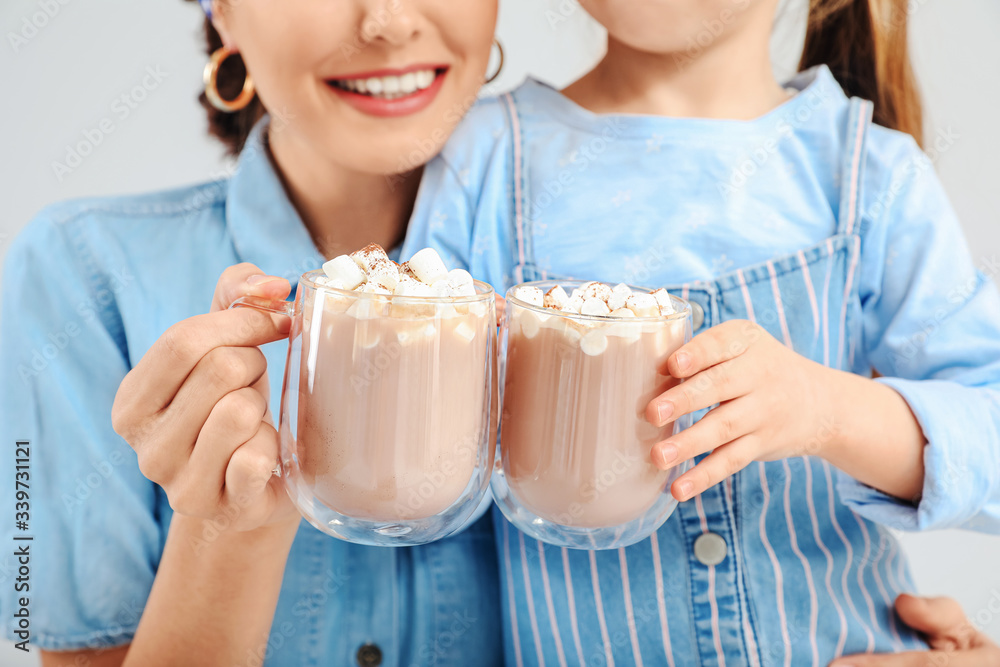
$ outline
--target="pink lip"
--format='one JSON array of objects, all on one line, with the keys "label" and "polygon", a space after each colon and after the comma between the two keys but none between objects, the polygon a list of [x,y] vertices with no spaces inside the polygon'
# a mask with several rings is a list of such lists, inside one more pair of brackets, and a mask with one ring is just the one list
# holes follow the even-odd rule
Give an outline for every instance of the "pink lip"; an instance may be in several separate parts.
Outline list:
[{"label": "pink lip", "polygon": [[356,93],[328,84],[329,88],[343,100],[363,113],[378,117],[400,117],[414,114],[428,107],[437,96],[449,71],[446,66],[415,65],[404,69],[385,69],[345,76],[337,79],[360,79],[385,76],[398,76],[415,71],[433,69],[438,72],[432,85],[426,89],[417,91],[407,96],[389,100]]}]

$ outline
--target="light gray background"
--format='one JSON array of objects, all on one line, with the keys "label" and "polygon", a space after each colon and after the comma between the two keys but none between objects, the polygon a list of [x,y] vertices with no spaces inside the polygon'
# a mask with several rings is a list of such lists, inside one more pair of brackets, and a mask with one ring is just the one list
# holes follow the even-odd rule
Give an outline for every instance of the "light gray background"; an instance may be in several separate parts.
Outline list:
[{"label": "light gray background", "polygon": [[[65,198],[147,191],[200,181],[226,173],[220,150],[206,135],[204,116],[196,101],[203,61],[198,7],[175,0],[148,3],[131,0],[4,0],[0,5],[0,97],[0,256],[23,225],[44,205]],[[915,63],[928,108],[929,134],[947,133],[958,138],[939,158],[936,165],[963,222],[977,263],[1000,253],[1000,201],[996,195],[1000,174],[1000,128],[996,117],[1000,102],[1000,46],[994,36],[1000,25],[1000,3],[990,0],[911,0]],[[561,86],[586,71],[602,51],[602,32],[572,0],[502,0],[500,36],[509,56],[499,87],[513,86],[528,72]],[[903,537],[922,593],[957,596],[971,617],[993,637],[1000,640],[1000,552],[1000,538],[957,532],[939,532]],[[774,46],[777,70],[782,74],[793,72],[802,34],[803,0],[790,0],[782,11]],[[75,145],[104,118],[114,119],[114,131],[61,182],[52,169],[53,161],[65,162],[68,145]],[[159,68],[167,76],[124,121],[111,110],[116,99],[142,82],[147,67]],[[40,13],[42,1],[59,9],[16,53],[8,35],[18,33]],[[32,659],[0,643],[0,661],[5,665],[34,665]]]}]

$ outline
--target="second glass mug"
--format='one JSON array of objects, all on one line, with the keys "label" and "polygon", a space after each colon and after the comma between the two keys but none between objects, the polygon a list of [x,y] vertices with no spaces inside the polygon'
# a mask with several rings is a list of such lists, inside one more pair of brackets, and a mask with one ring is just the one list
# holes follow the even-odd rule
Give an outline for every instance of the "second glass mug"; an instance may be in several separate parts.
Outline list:
[{"label": "second glass mug", "polygon": [[495,449],[494,427],[490,417],[494,402],[496,317],[494,290],[488,285],[477,281],[475,297],[403,297],[339,290],[315,282],[324,272],[312,271],[301,276],[294,303],[245,296],[232,304],[291,316],[292,320],[282,394],[279,426],[281,457],[277,470],[295,506],[311,524],[330,535],[356,543],[381,546],[421,545],[444,537],[459,529],[474,512],[488,489]]},{"label": "second glass mug", "polygon": [[[532,537],[557,546],[595,550],[627,546],[644,539],[665,522],[677,505],[668,487],[691,466],[689,461],[664,472],[651,464],[651,446],[690,425],[688,415],[660,429],[644,419],[648,401],[679,382],[666,374],[666,358],[692,338],[691,304],[672,296],[675,315],[621,319],[572,314],[535,306],[514,297],[515,287],[508,292],[501,341],[501,403],[500,446],[491,484],[495,502],[514,526]],[[527,283],[545,292],[559,284],[569,291],[583,284],[579,281],[543,281]],[[642,288],[631,288],[635,293],[649,293]]]}]

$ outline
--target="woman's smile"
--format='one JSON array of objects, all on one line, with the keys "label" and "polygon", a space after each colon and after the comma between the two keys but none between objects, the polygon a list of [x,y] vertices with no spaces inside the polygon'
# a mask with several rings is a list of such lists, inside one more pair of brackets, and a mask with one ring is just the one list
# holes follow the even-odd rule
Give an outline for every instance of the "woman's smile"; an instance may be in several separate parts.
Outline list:
[{"label": "woman's smile", "polygon": [[414,114],[428,107],[437,96],[449,71],[449,67],[445,65],[418,64],[402,69],[388,69],[359,73],[325,81],[336,96],[363,113],[381,117],[396,117]]}]

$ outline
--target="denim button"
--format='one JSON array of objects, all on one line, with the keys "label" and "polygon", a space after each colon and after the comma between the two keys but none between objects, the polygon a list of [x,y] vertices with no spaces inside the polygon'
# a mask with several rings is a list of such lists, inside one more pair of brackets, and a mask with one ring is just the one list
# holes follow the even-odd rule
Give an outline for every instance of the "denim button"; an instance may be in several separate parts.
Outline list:
[{"label": "denim button", "polygon": [[361,667],[379,667],[382,663],[383,657],[380,648],[374,644],[364,644],[359,649],[356,656],[357,664]]},{"label": "denim button", "polygon": [[705,533],[698,537],[694,544],[694,550],[695,556],[700,563],[707,566],[712,566],[717,565],[723,561],[727,554],[727,545],[725,540],[716,533]]},{"label": "denim button", "polygon": [[697,301],[691,301],[692,321],[693,330],[697,331],[703,327],[705,319],[705,312],[703,307]]}]

